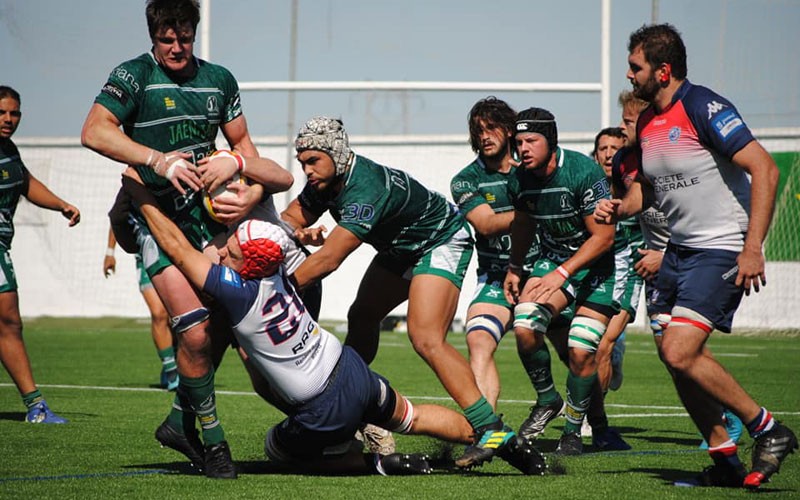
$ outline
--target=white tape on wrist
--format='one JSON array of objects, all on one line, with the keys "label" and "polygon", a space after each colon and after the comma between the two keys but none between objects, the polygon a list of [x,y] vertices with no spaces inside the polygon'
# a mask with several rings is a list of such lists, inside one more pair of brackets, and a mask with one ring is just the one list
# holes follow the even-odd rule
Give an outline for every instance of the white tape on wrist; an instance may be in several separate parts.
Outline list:
[{"label": "white tape on wrist", "polygon": [[109,257],[113,257],[114,255],[114,248],[112,247],[107,247],[106,252],[105,250],[105,255]]}]

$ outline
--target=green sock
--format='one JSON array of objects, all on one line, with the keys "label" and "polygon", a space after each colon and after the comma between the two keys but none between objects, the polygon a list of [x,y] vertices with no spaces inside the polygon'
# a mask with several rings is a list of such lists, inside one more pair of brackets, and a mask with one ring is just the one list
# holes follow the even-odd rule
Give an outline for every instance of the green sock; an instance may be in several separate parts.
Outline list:
[{"label": "green sock", "polygon": [[214,387],[214,371],[212,367],[205,376],[197,378],[181,377],[180,383],[185,389],[192,408],[196,414],[201,426],[204,444],[207,446],[217,444],[224,441],[224,432],[217,416]]},{"label": "green sock", "polygon": [[33,391],[29,393],[22,395],[22,400],[28,410],[44,399],[39,389],[38,388]]},{"label": "green sock", "polygon": [[473,429],[477,429],[483,426],[492,424],[498,421],[499,417],[494,412],[491,406],[485,398],[481,395],[480,399],[465,409],[464,408],[464,413],[467,419],[473,428]]},{"label": "green sock", "polygon": [[192,408],[189,400],[184,389],[179,386],[174,398],[171,411],[167,418],[168,423],[174,428],[186,434],[187,430],[191,429],[195,429],[195,422],[196,416]]},{"label": "green sock", "polygon": [[565,414],[567,421],[564,428],[564,434],[573,433],[580,433],[582,419],[585,414],[590,402],[593,385],[597,379],[597,372],[587,377],[582,377],[574,375],[570,372],[567,378],[567,404]]},{"label": "green sock", "polygon": [[158,355],[162,363],[162,367],[163,371],[170,371],[178,369],[176,364],[174,347],[172,346],[166,347],[168,348],[158,350]]},{"label": "green sock", "polygon": [[525,370],[529,377],[534,388],[537,393],[537,403],[541,405],[546,405],[555,401],[558,397],[558,393],[555,388],[551,368],[551,358],[549,350],[546,343],[543,343],[541,347],[535,351],[529,352],[517,352]]}]

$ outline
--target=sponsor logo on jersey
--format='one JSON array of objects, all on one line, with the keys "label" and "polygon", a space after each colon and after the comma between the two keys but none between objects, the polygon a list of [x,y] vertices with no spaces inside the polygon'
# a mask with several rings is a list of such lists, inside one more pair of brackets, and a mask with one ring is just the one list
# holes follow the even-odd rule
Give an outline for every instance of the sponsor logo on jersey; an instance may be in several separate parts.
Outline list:
[{"label": "sponsor logo on jersey", "polygon": [[219,110],[217,96],[213,95],[208,97],[206,105],[207,111],[211,114],[218,114]]},{"label": "sponsor logo on jersey", "polygon": [[176,104],[174,100],[171,98],[165,95],[164,99],[164,103],[167,110],[172,110],[176,108]]},{"label": "sponsor logo on jersey", "polygon": [[223,267],[222,272],[220,276],[220,280],[231,285],[239,287],[241,286],[241,278],[239,274],[234,272],[233,270],[227,267]]},{"label": "sponsor logo on jersey", "polygon": [[730,135],[741,128],[745,126],[743,121],[735,111],[729,110],[721,114],[720,114],[712,121],[712,125],[717,133],[723,140],[727,140]]},{"label": "sponsor logo on jersey", "polygon": [[700,184],[699,177],[693,177],[689,178],[685,177],[683,173],[678,173],[674,174],[662,176],[657,176],[652,179],[653,188],[656,193],[672,191],[689,187]]},{"label": "sponsor logo on jersey", "polygon": [[677,126],[673,126],[669,131],[668,136],[670,142],[675,143],[677,142],[680,137],[681,133],[681,128]]},{"label": "sponsor logo on jersey", "polygon": [[7,170],[3,169],[2,172],[2,178],[3,180],[7,180],[10,176],[9,172]]},{"label": "sponsor logo on jersey", "polygon": [[709,121],[713,115],[727,107],[726,105],[719,103],[715,101],[710,101],[712,102],[707,103],[708,117]]},{"label": "sponsor logo on jersey", "polygon": [[126,94],[118,87],[110,83],[106,83],[106,85],[101,89],[101,93],[108,95],[124,105],[127,103],[128,98]]},{"label": "sponsor logo on jersey", "polygon": [[132,86],[133,90],[138,93],[140,89],[140,85],[136,81],[133,75],[126,70],[125,68],[121,67],[116,67],[112,72],[112,76],[113,76],[128,83]]},{"label": "sponsor logo on jersey", "polygon": [[460,205],[462,205],[468,201],[475,197],[475,193],[471,192],[466,192],[460,196],[457,202]]}]

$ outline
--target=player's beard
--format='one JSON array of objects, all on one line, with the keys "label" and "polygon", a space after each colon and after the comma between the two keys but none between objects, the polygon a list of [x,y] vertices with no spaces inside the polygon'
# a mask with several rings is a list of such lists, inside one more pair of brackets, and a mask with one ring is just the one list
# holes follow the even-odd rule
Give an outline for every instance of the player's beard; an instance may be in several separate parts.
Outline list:
[{"label": "player's beard", "polygon": [[644,85],[633,85],[633,95],[638,98],[649,103],[653,102],[661,87],[659,83],[655,78],[654,72],[651,74]]}]

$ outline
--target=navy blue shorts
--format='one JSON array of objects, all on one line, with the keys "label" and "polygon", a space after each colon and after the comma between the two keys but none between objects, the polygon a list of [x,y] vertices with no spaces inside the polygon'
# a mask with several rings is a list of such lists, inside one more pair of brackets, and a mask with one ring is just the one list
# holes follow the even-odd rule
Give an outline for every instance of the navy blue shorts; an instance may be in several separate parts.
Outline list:
[{"label": "navy blue shorts", "polygon": [[653,312],[672,314],[673,320],[684,321],[706,326],[710,330],[715,328],[726,333],[730,333],[734,314],[740,303],[744,292],[743,288],[735,284],[738,268],[736,261],[739,254],[733,251],[709,249],[694,249],[671,244],[667,248],[655,284],[656,289],[651,298],[651,307]]},{"label": "navy blue shorts", "polygon": [[265,450],[269,458],[276,461],[291,462],[320,458],[335,454],[348,446],[362,423],[385,423],[390,419],[394,411],[396,400],[394,392],[385,378],[373,372],[356,352],[348,346],[344,346],[339,360],[324,391],[313,399],[294,408],[288,418],[270,430],[265,443]]}]

